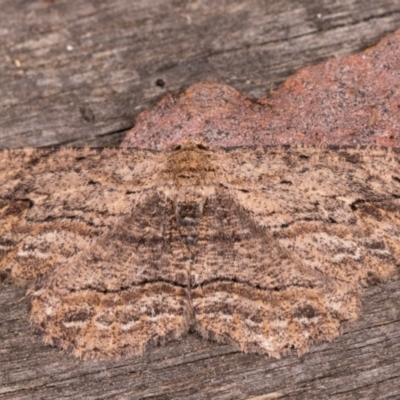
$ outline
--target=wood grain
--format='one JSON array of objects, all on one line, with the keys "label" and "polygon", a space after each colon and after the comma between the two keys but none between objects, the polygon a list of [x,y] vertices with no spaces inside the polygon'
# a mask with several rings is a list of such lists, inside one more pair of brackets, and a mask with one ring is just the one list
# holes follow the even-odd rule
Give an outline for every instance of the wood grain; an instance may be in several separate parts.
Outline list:
[{"label": "wood grain", "polygon": [[[53,1],[1,0],[0,35],[0,147],[64,145],[117,145],[140,111],[154,103],[167,91],[182,89],[195,82],[206,80],[230,84],[252,97],[266,95],[302,66],[314,64],[334,55],[360,52],[400,26],[400,5],[396,0],[317,2],[311,0],[233,1],[117,1]],[[42,343],[29,327],[23,288],[0,286],[0,399],[103,398],[134,399],[244,399],[260,398],[321,399],[376,399],[400,397],[400,290],[397,282],[367,290],[360,319],[338,339],[331,343],[318,346],[301,358],[289,357],[278,361],[261,356],[240,354],[228,346],[207,342],[192,334],[182,341],[152,350],[147,356],[113,362],[82,362]],[[164,79],[164,87],[156,86],[157,79]]]},{"label": "wood grain", "polygon": [[[246,1],[228,0],[216,3],[210,0],[184,2],[171,0],[109,1],[74,1],[73,6],[66,0],[45,1],[1,0],[0,31],[0,84],[2,95],[0,101],[0,147],[64,145],[83,145],[98,146],[119,144],[126,130],[132,127],[138,113],[161,98],[164,93],[182,89],[196,82],[207,80],[231,85],[251,97],[265,96],[301,67],[319,62],[329,57],[357,52],[376,43],[385,34],[393,31],[400,26],[400,5],[396,0],[360,1],[341,0],[336,2],[303,0]],[[155,83],[162,78],[165,84],[162,88]]]}]

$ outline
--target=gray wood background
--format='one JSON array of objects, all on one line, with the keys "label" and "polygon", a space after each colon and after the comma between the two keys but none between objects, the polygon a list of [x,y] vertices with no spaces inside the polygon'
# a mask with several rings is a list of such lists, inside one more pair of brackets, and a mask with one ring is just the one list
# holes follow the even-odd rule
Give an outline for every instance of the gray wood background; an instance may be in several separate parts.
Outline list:
[{"label": "gray wood background", "polygon": [[[0,147],[66,145],[83,146],[118,145],[140,111],[151,106],[166,92],[184,89],[193,83],[205,80],[230,84],[251,97],[265,96],[301,67],[320,62],[329,57],[359,52],[400,27],[400,0],[302,0],[194,1],[172,0],[103,1],[95,0],[0,0]],[[205,341],[192,333],[183,340],[153,349],[144,356],[107,362],[83,362],[44,344],[30,329],[23,288],[0,285],[0,399],[217,399],[400,399],[400,284],[393,282],[367,290],[360,320],[347,328],[343,336],[330,343],[318,345],[300,359],[294,356],[278,360],[236,352],[232,347]],[[166,83],[162,88],[156,84],[160,78]]]}]

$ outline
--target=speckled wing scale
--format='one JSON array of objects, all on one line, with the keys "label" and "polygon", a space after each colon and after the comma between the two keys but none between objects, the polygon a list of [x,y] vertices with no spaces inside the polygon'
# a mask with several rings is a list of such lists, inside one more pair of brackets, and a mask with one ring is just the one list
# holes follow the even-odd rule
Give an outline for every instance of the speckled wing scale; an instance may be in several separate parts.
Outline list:
[{"label": "speckled wing scale", "polygon": [[397,277],[400,254],[400,157],[396,151],[384,149],[246,148],[210,150],[201,143],[185,142],[166,152],[126,149],[3,150],[0,154],[0,279],[29,285],[32,325],[43,332],[46,342],[71,350],[81,358],[109,358],[142,353],[151,345],[182,337],[191,327],[207,338],[232,344],[242,351],[264,353],[277,358],[294,350],[301,355],[314,343],[335,338],[347,322],[354,321],[359,313],[362,287]]}]

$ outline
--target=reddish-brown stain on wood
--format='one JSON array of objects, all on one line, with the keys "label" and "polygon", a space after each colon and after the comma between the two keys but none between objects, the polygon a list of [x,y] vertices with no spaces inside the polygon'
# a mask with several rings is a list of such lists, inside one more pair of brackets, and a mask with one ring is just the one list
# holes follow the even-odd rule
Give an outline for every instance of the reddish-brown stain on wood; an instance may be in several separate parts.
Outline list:
[{"label": "reddish-brown stain on wood", "polygon": [[121,146],[165,149],[187,137],[218,146],[264,145],[305,144],[365,145],[400,146],[400,74],[400,30],[380,41],[376,46],[356,55],[333,58],[318,65],[306,67],[287,80],[283,86],[268,97],[252,100],[228,85],[213,83],[200,83],[192,85],[182,93],[168,94],[153,108],[140,114],[135,125],[128,133]]}]

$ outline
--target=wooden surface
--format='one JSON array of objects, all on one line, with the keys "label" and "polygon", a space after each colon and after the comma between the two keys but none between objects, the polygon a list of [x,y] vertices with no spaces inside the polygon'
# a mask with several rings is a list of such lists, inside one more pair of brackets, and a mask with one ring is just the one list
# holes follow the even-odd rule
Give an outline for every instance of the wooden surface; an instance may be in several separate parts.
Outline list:
[{"label": "wooden surface", "polygon": [[[299,68],[336,55],[358,52],[374,44],[384,35],[400,27],[400,4],[398,0],[352,1],[277,0],[221,1],[138,0],[134,1],[0,0],[0,147],[63,145],[118,145],[140,111],[156,102],[165,92],[183,89],[193,83],[204,80],[230,84],[251,97],[265,96]],[[0,399],[187,399],[377,399],[400,398],[400,284],[394,282],[367,290],[360,320],[347,328],[343,336],[330,343],[317,346],[301,358],[294,356],[278,360],[236,352],[232,347],[205,341],[191,333],[185,340],[151,350],[146,356],[110,362],[83,362],[45,345],[30,329],[23,288],[0,285]],[[166,82],[162,88],[156,84],[158,78]]]}]

